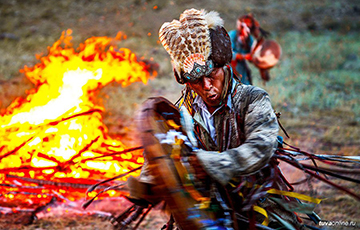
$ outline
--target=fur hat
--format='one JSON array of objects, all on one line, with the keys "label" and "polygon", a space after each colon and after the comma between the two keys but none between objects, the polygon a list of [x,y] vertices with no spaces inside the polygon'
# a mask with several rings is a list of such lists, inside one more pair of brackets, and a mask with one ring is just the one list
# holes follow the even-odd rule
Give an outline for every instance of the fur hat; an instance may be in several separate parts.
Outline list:
[{"label": "fur hat", "polygon": [[221,67],[230,62],[232,57],[232,52],[230,39],[226,31],[223,26],[223,22],[218,13],[214,11],[208,12],[204,10],[188,9],[181,14],[179,19],[164,23],[160,29],[159,36],[161,43],[169,54],[171,58],[174,69],[174,73],[177,81],[182,84],[188,81],[194,81],[205,75],[209,75],[214,67]]}]

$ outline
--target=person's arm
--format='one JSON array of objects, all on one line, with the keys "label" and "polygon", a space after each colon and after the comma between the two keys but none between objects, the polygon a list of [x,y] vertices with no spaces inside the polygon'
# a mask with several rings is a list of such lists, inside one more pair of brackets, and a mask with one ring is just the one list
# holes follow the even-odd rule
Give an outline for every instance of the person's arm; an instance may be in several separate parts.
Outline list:
[{"label": "person's arm", "polygon": [[246,139],[243,144],[236,148],[230,149],[223,152],[207,151],[201,150],[197,152],[197,159],[208,175],[223,185],[226,185],[230,179],[236,176],[250,175],[256,172],[266,165],[273,154],[277,144],[278,126],[276,116],[271,106],[268,94],[264,91],[254,87],[249,99],[250,101],[245,117],[245,131]]},{"label": "person's arm", "polygon": [[251,53],[247,53],[245,54],[237,53],[235,57],[237,61],[247,60],[250,61],[252,60],[252,56]]}]

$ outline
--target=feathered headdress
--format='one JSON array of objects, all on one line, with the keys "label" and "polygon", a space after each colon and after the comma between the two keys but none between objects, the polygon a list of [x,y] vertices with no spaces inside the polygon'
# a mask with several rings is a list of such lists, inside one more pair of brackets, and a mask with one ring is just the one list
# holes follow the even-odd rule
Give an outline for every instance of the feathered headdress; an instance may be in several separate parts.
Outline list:
[{"label": "feathered headdress", "polygon": [[[171,58],[175,72],[175,76],[179,83],[183,83],[186,81],[194,81],[202,76],[210,74],[214,67],[222,66],[231,61],[231,45],[230,40],[223,26],[223,22],[218,13],[214,11],[208,12],[204,10],[188,9],[181,14],[179,19],[164,23],[160,29],[159,34],[159,39]],[[214,53],[216,57],[214,59]]]}]

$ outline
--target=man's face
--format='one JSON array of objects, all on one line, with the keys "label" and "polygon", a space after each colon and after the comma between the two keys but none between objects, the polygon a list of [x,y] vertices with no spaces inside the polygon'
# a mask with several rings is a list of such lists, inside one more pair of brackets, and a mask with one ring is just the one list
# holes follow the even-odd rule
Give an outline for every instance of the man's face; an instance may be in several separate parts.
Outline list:
[{"label": "man's face", "polygon": [[210,75],[206,76],[202,76],[200,79],[195,82],[187,83],[203,100],[207,106],[210,113],[211,113],[216,110],[216,109],[219,105],[221,101],[221,97],[224,85],[224,78],[225,80],[224,72],[223,68],[214,68]]}]

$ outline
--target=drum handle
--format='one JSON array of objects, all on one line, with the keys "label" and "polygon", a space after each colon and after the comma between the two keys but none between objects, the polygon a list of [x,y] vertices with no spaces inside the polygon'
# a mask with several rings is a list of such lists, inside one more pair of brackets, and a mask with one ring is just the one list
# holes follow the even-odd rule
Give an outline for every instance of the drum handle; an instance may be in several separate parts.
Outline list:
[{"label": "drum handle", "polygon": [[264,37],[261,37],[257,42],[255,46],[251,51],[251,56],[253,56],[253,55],[258,48],[264,43],[265,39]]}]

